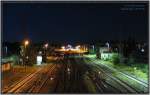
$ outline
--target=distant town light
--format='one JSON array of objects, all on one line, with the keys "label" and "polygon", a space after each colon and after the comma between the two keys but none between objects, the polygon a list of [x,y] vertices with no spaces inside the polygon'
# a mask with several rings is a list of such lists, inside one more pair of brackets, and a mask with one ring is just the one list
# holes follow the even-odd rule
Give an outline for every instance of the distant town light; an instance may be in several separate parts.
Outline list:
[{"label": "distant town light", "polygon": [[141,51],[142,52],[146,51],[142,48]]},{"label": "distant town light", "polygon": [[39,54],[42,54],[42,51],[39,51]]},{"label": "distant town light", "polygon": [[65,49],[65,46],[60,47],[63,49]]},{"label": "distant town light", "polygon": [[44,45],[46,49],[48,47],[48,43],[47,43]]},{"label": "distant town light", "polygon": [[98,73],[100,74],[102,72],[99,71]]},{"label": "distant town light", "polygon": [[30,57],[26,56],[27,59],[30,59],[28,58]]},{"label": "distant town light", "polygon": [[67,49],[71,50],[72,48],[72,46],[68,44],[67,47]]},{"label": "distant town light", "polygon": [[25,42],[25,46],[26,46],[30,43],[29,42],[27,39]]},{"label": "distant town light", "polygon": [[134,67],[134,71],[135,70],[138,68]]},{"label": "distant town light", "polygon": [[80,46],[81,45],[79,45],[74,48],[78,50],[79,50]]},{"label": "distant town light", "polygon": [[70,68],[68,68],[67,70],[69,73],[70,69]]},{"label": "distant town light", "polygon": [[55,78],[51,77],[50,80],[53,80]]}]

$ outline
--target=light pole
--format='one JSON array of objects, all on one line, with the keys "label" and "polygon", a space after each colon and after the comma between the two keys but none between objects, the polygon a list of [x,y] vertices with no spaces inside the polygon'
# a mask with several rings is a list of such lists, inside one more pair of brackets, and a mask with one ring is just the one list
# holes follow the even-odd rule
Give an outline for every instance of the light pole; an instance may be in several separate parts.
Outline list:
[{"label": "light pole", "polygon": [[[29,46],[29,41],[27,40],[26,39],[24,43],[25,49],[25,55],[24,53],[25,63],[26,61],[27,49],[28,44]],[[25,73],[26,71],[26,63],[24,64],[25,66]]]},{"label": "light pole", "polygon": [[25,49],[25,58],[26,56],[27,49],[26,49],[29,44],[29,41],[27,39],[24,43]]},{"label": "light pole", "polygon": [[25,49],[26,47],[29,43],[29,41],[27,39],[24,44],[25,45]]},{"label": "light pole", "polygon": [[48,44],[47,42],[44,46],[45,50],[45,60],[44,60],[46,63],[47,56],[47,52]]}]

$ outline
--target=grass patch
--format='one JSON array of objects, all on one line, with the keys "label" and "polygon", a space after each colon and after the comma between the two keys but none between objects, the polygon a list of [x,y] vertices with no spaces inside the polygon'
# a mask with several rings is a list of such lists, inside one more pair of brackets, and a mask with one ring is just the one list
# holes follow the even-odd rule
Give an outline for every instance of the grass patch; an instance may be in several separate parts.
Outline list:
[{"label": "grass patch", "polygon": [[130,66],[129,66],[125,64],[114,64],[109,61],[102,61],[105,62],[106,65],[113,67],[128,74],[134,75],[135,77],[140,78],[146,81],[148,80],[148,64],[143,64],[137,63]]}]

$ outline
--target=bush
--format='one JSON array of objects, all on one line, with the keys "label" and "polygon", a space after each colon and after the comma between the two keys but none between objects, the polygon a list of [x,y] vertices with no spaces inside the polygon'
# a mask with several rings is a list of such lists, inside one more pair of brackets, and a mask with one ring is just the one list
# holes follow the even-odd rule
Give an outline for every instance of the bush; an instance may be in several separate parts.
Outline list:
[{"label": "bush", "polygon": [[133,56],[130,56],[128,60],[127,65],[128,65],[132,66],[130,65],[135,64],[135,60]]},{"label": "bush", "polygon": [[112,57],[111,61],[115,64],[118,64],[120,62],[119,57],[119,55],[117,54],[113,54]]}]

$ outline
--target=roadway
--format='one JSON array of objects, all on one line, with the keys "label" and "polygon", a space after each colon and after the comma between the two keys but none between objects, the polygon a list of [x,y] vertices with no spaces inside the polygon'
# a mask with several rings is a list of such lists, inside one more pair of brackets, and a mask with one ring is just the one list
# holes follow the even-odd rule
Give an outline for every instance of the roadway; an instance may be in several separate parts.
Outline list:
[{"label": "roadway", "polygon": [[43,68],[42,68],[35,72],[27,76],[23,79],[19,81],[14,85],[4,90],[3,93],[33,93],[31,94],[38,93],[44,94],[55,93],[80,93],[84,94],[89,93],[135,93],[133,94],[140,93],[145,93],[142,91],[140,91],[135,88],[127,83],[123,80],[115,76],[115,72],[113,72],[108,68],[105,67],[105,68],[96,64],[94,64],[94,61],[92,61],[84,57],[79,57],[73,56],[71,57],[64,57],[66,58],[56,60],[54,63],[47,63],[47,66]]}]

